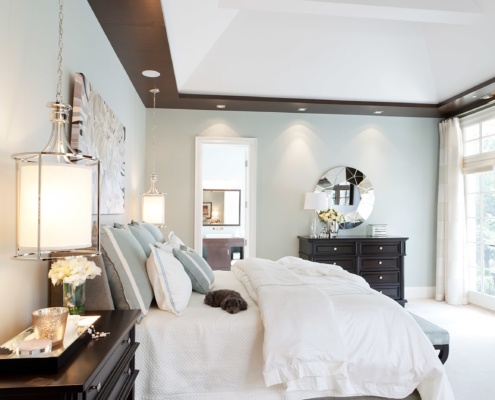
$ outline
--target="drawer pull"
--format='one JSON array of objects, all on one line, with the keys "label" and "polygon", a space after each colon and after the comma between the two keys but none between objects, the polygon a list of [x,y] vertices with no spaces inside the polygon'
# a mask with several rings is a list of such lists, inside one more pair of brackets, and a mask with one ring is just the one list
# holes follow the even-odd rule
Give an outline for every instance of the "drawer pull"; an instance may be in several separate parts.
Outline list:
[{"label": "drawer pull", "polygon": [[333,265],[336,265],[336,262],[333,262]]},{"label": "drawer pull", "polygon": [[382,261],[379,261],[378,264],[381,265],[382,265]]},{"label": "drawer pull", "polygon": [[124,339],[122,342],[122,344],[130,344],[131,342],[131,338],[129,337],[128,339]]},{"label": "drawer pull", "polygon": [[99,383],[95,386],[91,386],[90,388],[91,390],[95,390],[99,393],[101,389],[102,385],[101,386],[101,382],[97,382]]},{"label": "drawer pull", "polygon": [[130,376],[132,373],[132,369],[130,368],[124,373]]},{"label": "drawer pull", "polygon": [[383,247],[379,247],[379,250],[383,250]]},{"label": "drawer pull", "polygon": [[336,251],[339,249],[336,247],[335,246],[333,250]]},{"label": "drawer pull", "polygon": [[382,280],[383,278],[383,276],[379,276],[379,279]]},{"label": "drawer pull", "polygon": [[383,291],[379,291],[379,293],[383,294]]}]

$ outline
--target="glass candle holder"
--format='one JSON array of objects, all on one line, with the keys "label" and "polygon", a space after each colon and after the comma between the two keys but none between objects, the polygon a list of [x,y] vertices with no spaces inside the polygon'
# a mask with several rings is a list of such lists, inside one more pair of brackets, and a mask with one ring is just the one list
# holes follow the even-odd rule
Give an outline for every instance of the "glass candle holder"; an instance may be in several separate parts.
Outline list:
[{"label": "glass candle holder", "polygon": [[69,313],[69,309],[65,307],[51,307],[37,310],[32,313],[32,318],[34,333],[36,339],[46,338],[52,341],[52,348],[56,348],[63,344],[63,341],[68,317]]}]

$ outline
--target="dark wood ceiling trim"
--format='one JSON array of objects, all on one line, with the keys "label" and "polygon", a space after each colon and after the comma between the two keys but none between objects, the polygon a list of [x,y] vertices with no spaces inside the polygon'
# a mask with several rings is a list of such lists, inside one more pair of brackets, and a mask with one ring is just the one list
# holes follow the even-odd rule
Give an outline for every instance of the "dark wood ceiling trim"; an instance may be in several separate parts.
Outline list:
[{"label": "dark wood ceiling trim", "polygon": [[[156,107],[161,108],[203,110],[216,110],[218,104],[224,104],[226,111],[247,111],[270,112],[299,113],[298,108],[307,108],[306,113],[329,114],[368,115],[380,110],[383,116],[396,116],[446,118],[454,116],[484,105],[490,101],[481,97],[495,94],[495,78],[476,86],[438,104],[426,104],[301,99],[237,96],[227,96],[184,94],[178,92],[164,19],[160,0],[87,0],[146,108],[153,108],[153,97],[149,90],[156,87],[160,89],[160,93],[156,98]],[[147,78],[142,75],[142,71],[150,69],[158,71],[162,74],[157,78]]]}]

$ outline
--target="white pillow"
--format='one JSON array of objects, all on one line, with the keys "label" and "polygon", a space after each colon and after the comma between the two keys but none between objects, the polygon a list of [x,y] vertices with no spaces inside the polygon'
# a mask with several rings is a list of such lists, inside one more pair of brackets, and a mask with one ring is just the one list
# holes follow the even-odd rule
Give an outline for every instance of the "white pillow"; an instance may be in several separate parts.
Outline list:
[{"label": "white pillow", "polygon": [[150,257],[145,261],[149,279],[153,289],[158,307],[163,310],[179,315],[187,306],[192,293],[192,284],[180,261],[176,259],[173,255],[162,250],[150,244],[151,252]]},{"label": "white pillow", "polygon": [[163,243],[159,242],[155,242],[154,245],[156,247],[167,253],[172,254],[174,248],[175,249],[180,249],[180,246],[173,244],[169,242],[165,242]]},{"label": "white pillow", "polygon": [[173,244],[176,249],[180,249],[180,245],[185,246],[184,242],[173,232],[175,231],[171,231],[168,236],[168,243]]}]

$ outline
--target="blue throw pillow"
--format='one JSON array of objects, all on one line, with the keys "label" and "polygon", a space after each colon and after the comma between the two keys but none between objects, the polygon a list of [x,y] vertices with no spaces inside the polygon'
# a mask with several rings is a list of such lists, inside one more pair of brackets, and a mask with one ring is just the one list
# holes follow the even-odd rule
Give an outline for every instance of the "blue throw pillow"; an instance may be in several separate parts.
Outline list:
[{"label": "blue throw pillow", "polygon": [[193,251],[173,249],[174,256],[180,261],[186,272],[191,280],[193,291],[203,294],[205,294],[213,287],[215,276],[211,268],[205,260],[200,255]]}]

